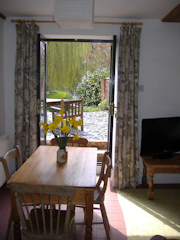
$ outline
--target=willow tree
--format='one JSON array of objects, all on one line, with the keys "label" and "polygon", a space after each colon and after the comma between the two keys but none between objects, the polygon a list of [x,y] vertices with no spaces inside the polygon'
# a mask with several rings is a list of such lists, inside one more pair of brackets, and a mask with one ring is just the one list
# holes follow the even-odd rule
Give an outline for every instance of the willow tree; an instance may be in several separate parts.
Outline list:
[{"label": "willow tree", "polygon": [[[106,45],[100,43],[74,42],[48,42],[47,45],[47,91],[56,90],[67,91],[71,93],[74,93],[78,84],[89,69],[92,72],[102,67],[108,67],[109,69],[110,63],[110,44]],[[101,65],[103,61],[106,65]]]}]

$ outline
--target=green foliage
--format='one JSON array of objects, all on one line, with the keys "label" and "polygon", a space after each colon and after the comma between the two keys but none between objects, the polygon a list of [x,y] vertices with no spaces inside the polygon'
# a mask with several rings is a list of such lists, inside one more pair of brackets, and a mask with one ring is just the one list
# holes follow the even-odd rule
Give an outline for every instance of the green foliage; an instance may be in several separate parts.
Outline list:
[{"label": "green foliage", "polygon": [[110,62],[111,54],[110,56],[111,48],[111,44],[97,42],[92,42],[88,49],[85,55],[85,59],[84,63],[90,63],[88,64],[92,67],[91,72],[93,68],[94,69],[93,71],[97,69],[98,68],[110,68]]},{"label": "green foliage", "polygon": [[54,98],[57,99],[55,98],[60,99],[72,99],[72,95],[67,92],[60,91],[56,90],[52,91],[48,91],[47,94],[47,98]]},{"label": "green foliage", "polygon": [[[110,68],[110,49],[111,43],[100,43],[78,42],[54,42],[48,41],[47,44],[47,91],[52,91],[56,89],[63,91],[67,91],[73,94],[83,75],[88,71],[94,72],[97,68]],[[44,76],[44,68],[45,67],[41,66],[41,75]],[[43,63],[44,56],[42,51],[41,55],[41,59]],[[42,50],[43,50],[43,43],[42,45]]]},{"label": "green foliage", "polygon": [[93,105],[98,106],[98,105],[101,101],[101,79],[108,77],[109,77],[109,70],[106,68],[102,68],[104,69],[98,69],[98,70],[93,72],[93,74],[91,71],[87,71],[85,75],[81,78],[81,82],[78,85],[75,92],[75,96],[76,96],[79,98],[84,98],[84,105],[87,106],[91,106]]},{"label": "green foliage", "polygon": [[99,107],[95,106],[84,106],[83,111],[84,112],[92,112],[99,111]]},{"label": "green foliage", "polygon": [[59,89],[63,91],[68,91],[72,93],[75,91],[77,85],[82,77],[90,67],[88,63],[83,63],[85,57],[84,56],[88,49],[88,45],[84,43],[76,42],[48,42],[47,47],[47,90]]},{"label": "green foliage", "polygon": [[98,104],[100,110],[108,110],[109,101],[110,100],[106,99],[100,103],[99,102],[99,106]]}]

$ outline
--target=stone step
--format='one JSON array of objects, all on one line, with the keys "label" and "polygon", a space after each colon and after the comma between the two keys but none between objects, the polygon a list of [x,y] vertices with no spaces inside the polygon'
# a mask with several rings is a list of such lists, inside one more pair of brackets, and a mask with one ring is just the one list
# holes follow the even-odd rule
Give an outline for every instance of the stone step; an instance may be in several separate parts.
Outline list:
[{"label": "stone step", "polygon": [[88,144],[89,147],[97,147],[99,149],[103,149],[101,150],[106,149],[107,149],[107,141],[99,140],[87,140],[89,141]]}]

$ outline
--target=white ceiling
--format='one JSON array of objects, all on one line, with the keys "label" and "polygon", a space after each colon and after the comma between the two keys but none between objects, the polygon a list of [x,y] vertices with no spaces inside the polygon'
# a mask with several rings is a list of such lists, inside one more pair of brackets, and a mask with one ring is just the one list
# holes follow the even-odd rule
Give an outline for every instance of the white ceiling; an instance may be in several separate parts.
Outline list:
[{"label": "white ceiling", "polygon": [[[164,17],[179,4],[180,4],[180,0],[94,0],[95,4],[94,5],[94,17],[119,18],[145,19],[157,19],[161,20]],[[33,17],[37,16],[46,17],[53,17],[54,0],[0,0],[0,13],[7,17],[13,17],[18,16],[22,17],[27,16]]]}]

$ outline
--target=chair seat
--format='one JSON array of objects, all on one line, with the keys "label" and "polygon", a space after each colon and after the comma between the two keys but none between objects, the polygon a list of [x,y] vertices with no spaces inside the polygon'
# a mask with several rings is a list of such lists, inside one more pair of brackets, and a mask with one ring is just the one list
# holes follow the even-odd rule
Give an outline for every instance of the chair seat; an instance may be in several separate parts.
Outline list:
[{"label": "chair seat", "polygon": [[102,190],[102,187],[97,188],[99,189],[95,189],[94,193],[93,202],[95,204],[100,204],[100,202],[104,202],[104,198],[105,198],[103,194],[103,197],[99,200],[98,198]]},{"label": "chair seat", "polygon": [[[59,231],[58,233],[56,232],[57,228],[57,221],[58,210],[53,209],[53,221],[52,234],[50,234],[50,219],[49,210],[47,209],[46,208],[44,212],[45,214],[45,222],[46,222],[45,226],[48,233],[46,234],[42,234],[44,233],[43,224],[42,213],[41,209],[36,209],[39,222],[39,231],[36,222],[35,212],[33,208],[30,213],[31,218],[32,222],[33,230],[34,228],[34,232],[33,234],[30,225],[30,221],[27,221],[27,229],[23,229],[23,235],[29,237],[45,239],[51,239],[51,236],[53,236],[53,239],[62,239],[63,236],[67,238],[69,236],[69,232],[65,232],[64,229],[64,224],[66,213],[66,211],[61,210],[60,212]],[[70,224],[74,221],[75,213],[72,209],[71,211],[70,216]]]}]

